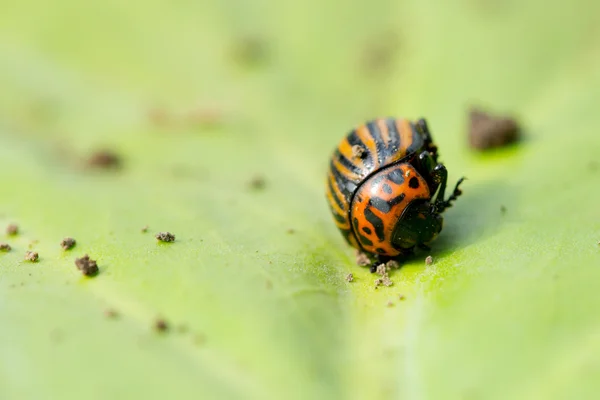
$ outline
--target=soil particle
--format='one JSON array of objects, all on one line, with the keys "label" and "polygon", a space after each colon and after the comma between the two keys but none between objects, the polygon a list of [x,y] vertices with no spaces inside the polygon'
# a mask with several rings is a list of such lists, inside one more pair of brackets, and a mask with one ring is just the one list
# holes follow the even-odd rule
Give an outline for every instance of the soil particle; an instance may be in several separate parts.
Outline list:
[{"label": "soil particle", "polygon": [[156,233],[155,237],[158,241],[165,242],[174,242],[175,240],[175,236],[169,232],[161,232],[157,234]]},{"label": "soil particle", "polygon": [[118,168],[121,166],[122,162],[121,158],[115,153],[109,150],[99,150],[91,155],[87,160],[87,164],[91,167],[106,169],[114,168]]},{"label": "soil particle", "polygon": [[168,324],[164,319],[158,318],[154,323],[154,329],[158,332],[166,332],[169,328]]},{"label": "soil particle", "polygon": [[377,265],[376,272],[377,274],[383,276],[387,275],[388,271],[386,264],[382,264],[384,263]]},{"label": "soil particle", "polygon": [[255,176],[255,177],[251,179],[249,183],[249,187],[253,190],[261,190],[265,189],[266,185],[266,181],[264,177],[260,176]]},{"label": "soil particle", "polygon": [[3,252],[7,252],[11,251],[11,246],[9,244],[5,243],[0,243],[0,251]]},{"label": "soil particle", "polygon": [[393,307],[394,305],[394,303],[390,300],[388,300],[388,302],[386,304],[387,307]]},{"label": "soil particle", "polygon": [[356,264],[360,266],[367,266],[371,264],[371,262],[368,256],[364,253],[359,250],[356,250],[355,256],[356,258]]},{"label": "soil particle", "polygon": [[233,57],[236,62],[247,65],[256,65],[262,63],[267,59],[268,53],[268,47],[265,40],[257,36],[248,35],[240,38],[234,47],[233,52]]},{"label": "soil particle", "polygon": [[382,280],[382,284],[387,287],[393,285],[393,280],[392,282],[388,275],[384,276],[383,276]]},{"label": "soil particle", "polygon": [[294,234],[295,233],[295,229],[291,228],[287,229],[286,233],[290,234]]},{"label": "soil particle", "polygon": [[33,262],[37,262],[39,259],[39,254],[36,252],[30,251],[26,251],[24,259],[27,261]]},{"label": "soil particle", "polygon": [[386,267],[388,271],[398,269],[400,268],[400,263],[397,261],[393,260],[389,260],[386,264]]},{"label": "soil particle", "polygon": [[10,236],[14,236],[18,234],[19,233],[19,229],[17,225],[15,224],[9,224],[6,229],[6,234]]},{"label": "soil particle", "polygon": [[115,319],[119,317],[119,313],[116,310],[112,309],[106,309],[104,312],[104,316],[107,318],[111,319]]},{"label": "soil particle", "polygon": [[501,147],[518,141],[520,137],[520,127],[514,119],[508,117],[491,115],[477,108],[471,108],[469,115],[470,119],[469,142],[471,147],[478,150],[484,150]]},{"label": "soil particle", "polygon": [[158,106],[151,108],[148,112],[148,118],[151,122],[153,124],[157,126],[164,126],[168,125],[171,121],[171,116],[166,108]]},{"label": "soil particle", "polygon": [[347,278],[345,278],[347,282],[351,282],[355,279],[354,278],[352,273],[350,273],[345,277]]},{"label": "soil particle", "polygon": [[189,111],[186,116],[187,121],[190,125],[197,126],[203,128],[210,128],[217,127],[223,124],[225,119],[224,115],[223,110],[215,107],[196,107]]},{"label": "soil particle", "polygon": [[400,38],[396,32],[390,31],[384,31],[373,37],[367,42],[362,52],[361,61],[361,65],[364,72],[370,75],[388,71],[393,64],[393,61],[400,48]]},{"label": "soil particle", "polygon": [[60,245],[64,251],[69,250],[73,248],[76,244],[76,240],[70,237],[66,237],[68,238],[64,238],[60,243]]},{"label": "soil particle", "polygon": [[433,260],[432,256],[427,256],[425,260],[426,265],[431,265],[433,264]]},{"label": "soil particle", "polygon": [[142,229],[141,227],[141,232],[143,233],[147,233],[149,229],[149,226],[148,225],[144,226]]},{"label": "soil particle", "polygon": [[393,283],[387,274],[383,276],[382,277],[375,280],[375,287],[376,289],[379,288],[377,287],[382,285],[388,287],[392,285],[393,285]]},{"label": "soil particle", "polygon": [[352,148],[352,158],[357,159],[358,159],[362,158],[365,153],[365,149],[362,146],[358,145],[353,145]]},{"label": "soil particle", "polygon": [[199,346],[204,345],[206,342],[206,336],[204,335],[205,334],[199,333],[195,335],[194,334],[193,343]]},{"label": "soil particle", "polygon": [[95,260],[91,260],[87,254],[80,258],[76,258],[75,263],[76,267],[81,271],[83,275],[88,276],[94,276],[98,273],[99,269]]},{"label": "soil particle", "polygon": [[403,301],[407,298],[403,295],[401,293],[398,297],[398,299],[401,301]]}]

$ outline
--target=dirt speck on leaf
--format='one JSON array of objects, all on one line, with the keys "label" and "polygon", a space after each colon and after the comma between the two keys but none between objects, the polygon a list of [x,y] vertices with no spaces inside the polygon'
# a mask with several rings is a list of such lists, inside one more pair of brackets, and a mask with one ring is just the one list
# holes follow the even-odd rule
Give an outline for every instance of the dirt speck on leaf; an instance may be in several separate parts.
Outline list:
[{"label": "dirt speck on leaf", "polygon": [[19,227],[15,224],[9,224],[6,229],[6,234],[10,236],[14,236],[18,234],[19,232]]},{"label": "dirt speck on leaf", "polygon": [[384,265],[383,263],[377,266],[376,271],[377,274],[383,276],[387,275],[388,271],[388,270],[385,263]]},{"label": "dirt speck on leaf", "polygon": [[501,213],[504,214],[507,212],[507,208],[503,205],[501,205],[500,210]]},{"label": "dirt speck on leaf", "polygon": [[157,106],[151,108],[148,112],[148,118],[153,125],[160,126],[164,126],[168,125],[171,121],[171,116],[165,107]]},{"label": "dirt speck on leaf", "polygon": [[521,129],[515,120],[509,117],[495,116],[489,114],[477,108],[472,108],[469,113],[470,123],[470,127],[468,135],[470,147],[479,150],[484,150],[501,147],[519,141]]},{"label": "dirt speck on leaf", "polygon": [[356,264],[359,266],[366,266],[370,265],[371,262],[368,256],[364,253],[359,250],[356,250],[355,256],[356,258]]},{"label": "dirt speck on leaf", "polygon": [[425,261],[426,265],[431,265],[433,264],[433,260],[432,255],[431,257],[430,255],[426,257]]},{"label": "dirt speck on leaf", "polygon": [[364,48],[361,62],[363,71],[370,75],[377,73],[390,71],[389,70],[400,47],[400,39],[395,31],[385,31],[371,38]]},{"label": "dirt speck on leaf", "polygon": [[190,125],[199,127],[204,128],[213,128],[222,125],[225,120],[224,113],[222,109],[215,107],[200,106],[194,108],[187,112],[186,119]]},{"label": "dirt speck on leaf", "polygon": [[390,300],[388,300],[388,302],[386,304],[387,307],[393,307],[394,305],[394,303]]},{"label": "dirt speck on leaf", "polygon": [[266,186],[266,181],[264,177],[260,176],[256,176],[250,180],[249,185],[252,190],[264,190]]},{"label": "dirt speck on leaf", "polygon": [[158,332],[166,332],[169,328],[168,324],[164,319],[160,318],[158,318],[154,323],[154,329]]},{"label": "dirt speck on leaf", "polygon": [[388,287],[392,285],[393,285],[393,283],[387,274],[383,276],[382,277],[375,280],[375,288],[382,285]]},{"label": "dirt speck on leaf", "polygon": [[115,169],[121,167],[122,161],[120,157],[115,153],[109,150],[99,150],[94,153],[88,158],[87,162],[88,166],[96,168],[107,169]]},{"label": "dirt speck on leaf", "polygon": [[351,273],[350,273],[346,276],[345,280],[346,278],[346,281],[351,282],[354,280],[353,274]]},{"label": "dirt speck on leaf", "polygon": [[156,233],[155,237],[158,241],[163,242],[174,242],[175,240],[175,236],[169,232],[161,232],[157,234]]},{"label": "dirt speck on leaf", "polygon": [[403,295],[401,293],[398,297],[399,300],[402,301],[406,299],[407,298]]},{"label": "dirt speck on leaf", "polygon": [[87,254],[80,258],[76,258],[75,263],[76,267],[81,271],[83,275],[91,277],[97,275],[99,269],[95,260],[91,260]]},{"label": "dirt speck on leaf", "polygon": [[64,251],[69,250],[73,248],[76,244],[76,240],[70,237],[66,237],[68,238],[64,238],[60,243],[60,245]]},{"label": "dirt speck on leaf", "polygon": [[206,342],[206,337],[204,334],[200,333],[199,333],[195,335],[194,336],[193,341],[195,342],[193,343],[200,346],[205,344]]},{"label": "dirt speck on leaf", "polygon": [[400,268],[400,264],[398,261],[394,260],[389,260],[388,262],[387,260],[386,267],[387,271],[398,269]]},{"label": "dirt speck on leaf", "polygon": [[254,35],[248,35],[238,39],[238,40],[233,49],[233,58],[237,63],[247,65],[257,65],[265,62],[268,56],[268,48],[266,41],[262,38]]},{"label": "dirt speck on leaf", "polygon": [[104,312],[105,317],[111,319],[115,319],[119,317],[119,313],[115,310],[110,308],[108,310],[107,308]]},{"label": "dirt speck on leaf", "polygon": [[295,229],[291,228],[287,229],[286,233],[290,234],[294,234],[295,233]]},{"label": "dirt speck on leaf", "polygon": [[0,243],[0,252],[7,252],[11,251],[11,246],[9,244],[5,243]]},{"label": "dirt speck on leaf", "polygon": [[144,226],[142,229],[141,227],[141,232],[143,233],[147,233],[149,229],[149,226],[148,225]]},{"label": "dirt speck on leaf", "polygon": [[39,255],[37,252],[31,251],[26,251],[24,259],[27,261],[33,262],[37,262],[39,259]]}]

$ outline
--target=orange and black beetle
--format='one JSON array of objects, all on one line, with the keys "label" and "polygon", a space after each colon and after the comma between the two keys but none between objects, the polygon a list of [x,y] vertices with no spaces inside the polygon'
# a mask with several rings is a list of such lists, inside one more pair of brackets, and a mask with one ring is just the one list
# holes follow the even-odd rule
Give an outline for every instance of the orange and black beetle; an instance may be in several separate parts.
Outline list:
[{"label": "orange and black beetle", "polygon": [[440,214],[461,194],[459,187],[464,178],[458,181],[451,196],[444,200],[447,181],[447,170],[443,164],[437,163],[438,153],[424,118],[414,122],[405,119],[382,118],[367,122],[353,130],[340,143],[331,157],[326,193],[330,208],[336,224],[349,244],[371,256],[376,260],[371,266],[372,272],[378,262],[411,254],[416,246],[424,248],[441,232],[443,219]]}]

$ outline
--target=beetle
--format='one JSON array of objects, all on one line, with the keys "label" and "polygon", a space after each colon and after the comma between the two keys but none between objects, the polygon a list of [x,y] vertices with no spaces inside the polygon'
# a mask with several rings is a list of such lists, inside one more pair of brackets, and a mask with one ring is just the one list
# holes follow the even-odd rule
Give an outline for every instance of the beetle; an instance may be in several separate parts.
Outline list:
[{"label": "beetle", "polygon": [[428,244],[435,239],[442,230],[443,220],[441,213],[450,206],[462,193],[459,187],[465,178],[459,179],[451,195],[445,199],[448,176],[446,167],[438,161],[438,150],[433,141],[426,121],[422,118],[414,122],[404,118],[379,118],[367,122],[350,131],[337,147],[331,156],[326,185],[326,197],[335,223],[348,243],[368,255],[372,262],[370,272],[374,272],[378,263],[411,255],[416,247],[429,249]]}]

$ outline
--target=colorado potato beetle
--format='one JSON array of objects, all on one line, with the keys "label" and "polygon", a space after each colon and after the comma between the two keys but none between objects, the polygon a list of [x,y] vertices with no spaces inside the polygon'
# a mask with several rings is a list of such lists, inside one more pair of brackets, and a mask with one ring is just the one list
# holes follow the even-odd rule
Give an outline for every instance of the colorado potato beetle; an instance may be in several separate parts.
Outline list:
[{"label": "colorado potato beetle", "polygon": [[438,150],[433,141],[425,119],[414,122],[401,118],[380,118],[365,123],[352,130],[339,144],[331,157],[326,186],[326,195],[335,223],[348,243],[354,247],[368,254],[374,261],[371,267],[372,272],[377,263],[399,258],[411,254],[415,247],[425,248],[442,231],[443,219],[441,214],[461,193],[459,187],[464,178],[459,179],[450,197],[444,200],[448,174],[445,166],[438,162]]}]

